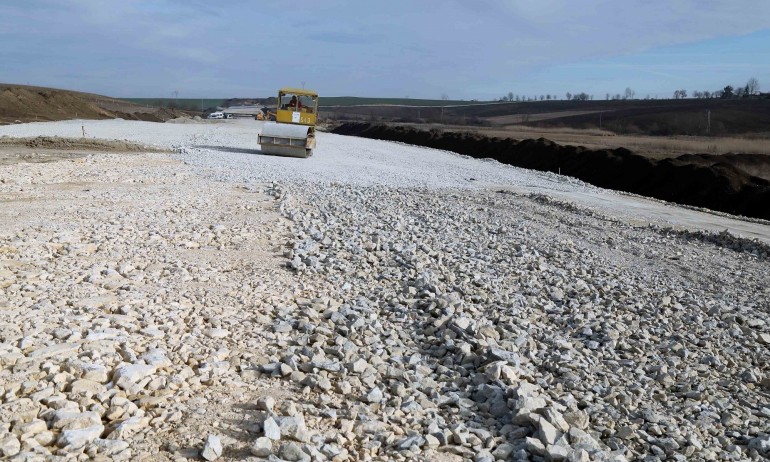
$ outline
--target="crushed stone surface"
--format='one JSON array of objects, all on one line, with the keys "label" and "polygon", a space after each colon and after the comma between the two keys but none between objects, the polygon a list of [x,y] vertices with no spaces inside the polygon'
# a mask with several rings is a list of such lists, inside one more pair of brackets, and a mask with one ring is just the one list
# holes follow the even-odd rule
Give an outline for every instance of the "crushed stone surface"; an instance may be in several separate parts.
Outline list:
[{"label": "crushed stone surface", "polygon": [[22,162],[0,167],[0,456],[23,459],[198,460],[762,460],[770,455],[770,292],[768,224],[668,205],[595,188],[575,180],[406,145],[318,133],[318,148],[309,160],[262,156],[256,143],[260,123],[238,120],[220,124],[160,124],[116,120],[53,122],[0,127],[0,137],[77,137],[83,124],[90,136],[174,150],[172,154],[100,152],[46,163]]}]

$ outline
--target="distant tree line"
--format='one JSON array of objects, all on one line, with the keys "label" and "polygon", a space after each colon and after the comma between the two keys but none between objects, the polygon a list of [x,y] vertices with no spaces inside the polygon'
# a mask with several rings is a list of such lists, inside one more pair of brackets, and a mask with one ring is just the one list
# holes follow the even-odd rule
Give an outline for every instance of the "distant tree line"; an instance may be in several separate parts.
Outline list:
[{"label": "distant tree line", "polygon": [[498,98],[497,101],[506,102],[519,102],[552,100],[556,100],[558,99],[557,95],[546,94],[530,96],[514,94],[510,91],[508,94]]},{"label": "distant tree line", "polygon": [[[744,98],[761,95],[759,81],[753,77],[747,81],[745,85],[736,85],[738,86],[727,85],[723,89],[714,91],[702,91],[696,90],[692,92],[692,98],[702,99],[712,98],[731,99]],[[547,94],[536,96],[519,95],[509,92],[508,94],[498,98],[498,101],[507,102],[527,102],[549,100],[557,100],[561,98],[556,94]],[[618,93],[613,95],[609,93],[605,93],[606,100],[629,100],[636,99],[636,92],[630,88],[626,88],[623,94]],[[564,100],[581,101],[594,100],[594,95],[583,92],[578,93],[566,92]],[[676,89],[673,94],[674,99],[684,99],[688,97],[688,91],[685,89]],[[642,98],[647,100],[651,99],[649,94]]]},{"label": "distant tree line", "polygon": [[[714,91],[693,91],[692,97],[698,99],[707,99],[711,98],[720,99],[732,99],[747,98],[761,95],[759,81],[752,76],[745,85],[740,85],[734,86],[730,85],[726,85],[723,89]],[[686,90],[678,90],[674,92],[674,98],[686,98]]]},{"label": "distant tree line", "polygon": [[722,90],[718,90],[710,93],[707,91],[697,91],[693,92],[693,98],[714,98],[729,99],[746,98],[760,95],[760,84],[756,78],[751,77],[744,86],[739,85],[734,87],[730,85],[725,86]]}]

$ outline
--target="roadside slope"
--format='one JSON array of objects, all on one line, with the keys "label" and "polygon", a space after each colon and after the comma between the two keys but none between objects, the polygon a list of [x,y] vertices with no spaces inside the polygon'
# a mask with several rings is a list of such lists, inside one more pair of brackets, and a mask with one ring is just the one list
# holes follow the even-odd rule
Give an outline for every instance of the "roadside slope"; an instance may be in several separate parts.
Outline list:
[{"label": "roadside slope", "polygon": [[[509,165],[569,175],[600,187],[638,194],[672,202],[757,218],[770,219],[770,181],[751,175],[744,170],[746,163],[738,156],[683,156],[673,159],[656,160],[635,154],[627,149],[593,150],[580,147],[559,145],[546,139],[517,141],[512,139],[488,138],[479,135],[448,132],[419,130],[409,127],[347,123],[336,128],[333,133],[394,141],[447,150],[478,158],[490,158]],[[770,167],[770,156],[751,156],[753,172]]]}]

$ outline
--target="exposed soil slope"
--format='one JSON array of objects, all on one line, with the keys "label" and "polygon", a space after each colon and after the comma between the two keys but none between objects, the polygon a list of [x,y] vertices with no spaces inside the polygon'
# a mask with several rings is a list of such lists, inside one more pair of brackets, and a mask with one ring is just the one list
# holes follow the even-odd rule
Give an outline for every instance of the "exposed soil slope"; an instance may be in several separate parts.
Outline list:
[{"label": "exposed soil slope", "polygon": [[0,84],[0,124],[9,123],[41,121],[64,120],[77,118],[84,119],[102,119],[121,118],[131,120],[138,120],[160,122],[179,116],[180,112],[167,109],[150,108],[113,98],[92,94],[63,90],[39,87],[16,85]]},{"label": "exposed soil slope", "polygon": [[592,150],[581,147],[558,145],[546,139],[516,141],[512,139],[490,138],[474,134],[419,130],[403,127],[350,123],[334,129],[333,133],[394,141],[447,150],[477,158],[491,158],[506,164],[543,171],[559,172],[598,186],[652,197],[668,201],[751,217],[770,219],[770,182],[750,174],[744,168],[750,164],[752,171],[764,171],[770,163],[770,157],[754,156],[744,158],[740,155],[715,156],[711,155],[685,155],[674,159],[652,160],[623,148],[611,150]]}]

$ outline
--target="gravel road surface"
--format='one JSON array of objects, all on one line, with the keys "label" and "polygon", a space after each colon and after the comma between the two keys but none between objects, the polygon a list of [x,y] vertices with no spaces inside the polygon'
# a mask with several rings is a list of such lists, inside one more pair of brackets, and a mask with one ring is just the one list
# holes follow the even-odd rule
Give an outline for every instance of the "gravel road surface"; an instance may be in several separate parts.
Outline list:
[{"label": "gravel road surface", "polygon": [[309,160],[262,156],[256,144],[260,123],[250,120],[162,124],[115,120],[41,123],[0,127],[0,137],[86,136],[173,149],[174,153],[87,153],[41,164],[29,151],[0,168],[0,456],[25,460],[408,460],[760,460],[770,456],[770,315],[770,225],[601,190],[572,179],[412,146],[319,133],[317,151]]}]

